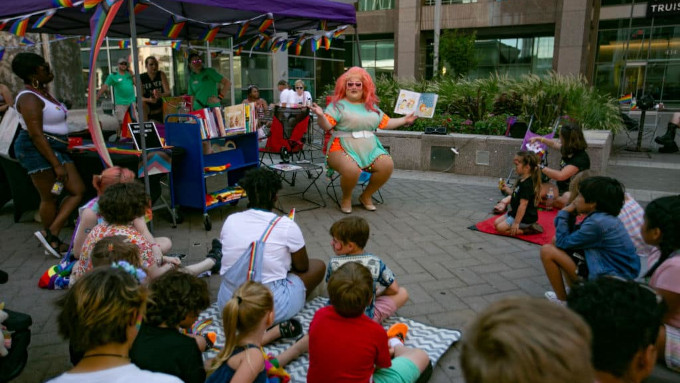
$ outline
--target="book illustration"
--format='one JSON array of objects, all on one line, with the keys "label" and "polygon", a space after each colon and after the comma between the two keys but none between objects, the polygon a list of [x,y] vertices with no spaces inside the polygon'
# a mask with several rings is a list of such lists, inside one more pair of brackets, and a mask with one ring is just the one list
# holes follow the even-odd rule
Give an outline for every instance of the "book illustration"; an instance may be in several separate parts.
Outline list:
[{"label": "book illustration", "polygon": [[399,93],[395,107],[394,113],[403,115],[407,115],[413,113],[418,117],[431,118],[433,116],[438,98],[438,95],[434,93],[420,93],[401,89]]},{"label": "book illustration", "polygon": [[279,163],[280,164],[273,164],[269,165],[270,168],[279,170],[284,171],[290,171],[304,169],[300,166],[296,165]]},{"label": "book illustration", "polygon": [[225,130],[228,132],[239,131],[237,130],[245,131],[246,127],[246,112],[244,103],[236,105],[228,106],[224,108]]}]

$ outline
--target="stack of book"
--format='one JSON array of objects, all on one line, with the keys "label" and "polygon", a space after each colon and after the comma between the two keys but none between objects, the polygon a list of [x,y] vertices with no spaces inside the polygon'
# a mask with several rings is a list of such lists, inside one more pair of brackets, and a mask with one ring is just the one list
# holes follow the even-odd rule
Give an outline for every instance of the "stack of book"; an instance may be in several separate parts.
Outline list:
[{"label": "stack of book", "polygon": [[248,133],[256,131],[258,121],[255,111],[255,104],[240,104],[226,107],[222,110],[220,107],[204,108],[190,113],[196,116],[200,126],[201,136],[202,139],[207,139],[223,137],[236,134]]}]

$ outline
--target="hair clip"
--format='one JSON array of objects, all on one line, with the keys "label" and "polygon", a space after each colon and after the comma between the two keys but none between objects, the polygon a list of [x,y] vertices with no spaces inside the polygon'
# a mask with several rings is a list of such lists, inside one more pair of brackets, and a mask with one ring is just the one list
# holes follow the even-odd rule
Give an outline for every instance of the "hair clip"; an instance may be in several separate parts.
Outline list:
[{"label": "hair clip", "polygon": [[147,276],[145,272],[141,268],[137,268],[125,261],[120,261],[112,263],[112,267],[121,269],[125,271],[134,277],[139,283],[143,283]]}]

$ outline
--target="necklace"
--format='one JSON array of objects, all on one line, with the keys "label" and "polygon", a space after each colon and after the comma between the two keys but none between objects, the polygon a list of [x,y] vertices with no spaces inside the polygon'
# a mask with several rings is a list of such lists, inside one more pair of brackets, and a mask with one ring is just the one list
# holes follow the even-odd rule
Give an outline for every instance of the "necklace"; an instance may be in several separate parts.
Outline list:
[{"label": "necklace", "polygon": [[81,359],[96,357],[115,357],[125,359],[130,359],[129,356],[119,354],[101,353],[94,353],[96,354],[83,355]]}]

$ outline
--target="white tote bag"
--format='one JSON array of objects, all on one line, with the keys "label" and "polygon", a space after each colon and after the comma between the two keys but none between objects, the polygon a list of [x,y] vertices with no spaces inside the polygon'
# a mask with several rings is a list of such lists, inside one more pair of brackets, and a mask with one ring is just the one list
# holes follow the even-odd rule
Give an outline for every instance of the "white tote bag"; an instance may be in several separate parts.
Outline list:
[{"label": "white tote bag", "polygon": [[9,159],[14,159],[14,150],[13,146],[19,129],[20,129],[19,120],[19,114],[14,107],[9,107],[4,115],[0,124],[0,156]]}]

